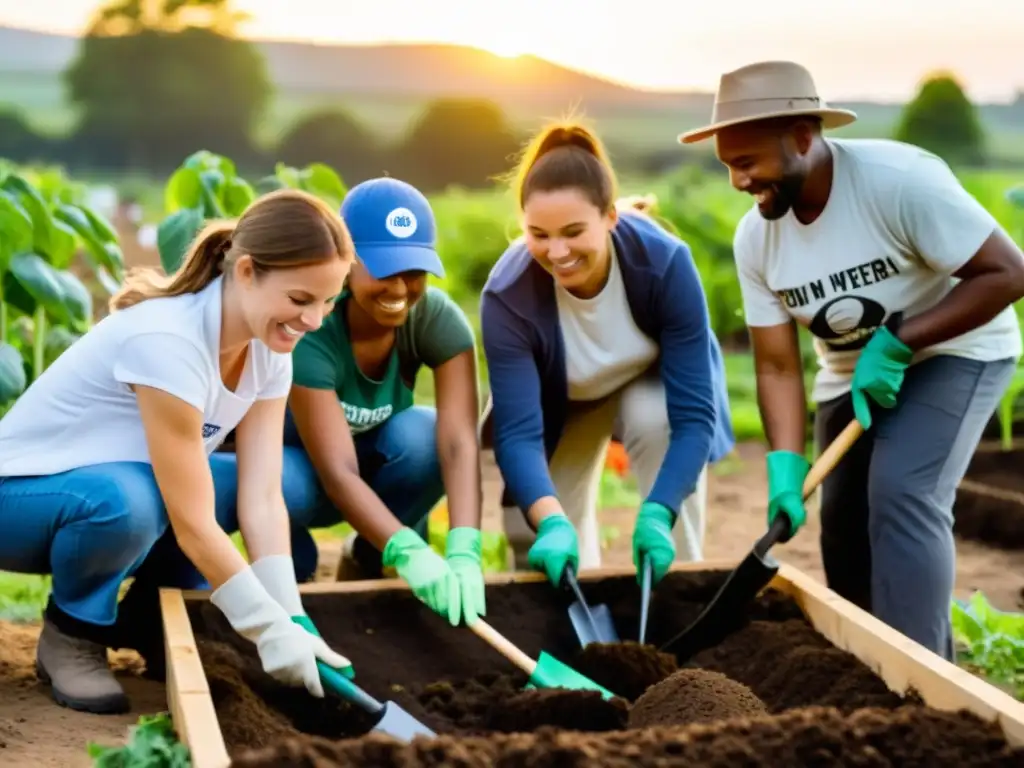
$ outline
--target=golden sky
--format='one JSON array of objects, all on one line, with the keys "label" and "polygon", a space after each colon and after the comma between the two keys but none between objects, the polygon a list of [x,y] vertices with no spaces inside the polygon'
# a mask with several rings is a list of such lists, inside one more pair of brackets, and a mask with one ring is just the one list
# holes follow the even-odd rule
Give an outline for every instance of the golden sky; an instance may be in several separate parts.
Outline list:
[{"label": "golden sky", "polygon": [[[714,89],[721,72],[759,59],[790,58],[810,66],[825,98],[906,98],[926,72],[950,68],[960,76],[973,99],[1005,100],[1024,86],[1024,62],[1019,51],[1024,34],[1024,0],[817,0],[779,0],[757,3],[747,0],[701,3],[658,0],[639,2],[623,0],[236,0],[235,6],[254,16],[243,32],[252,37],[328,42],[437,41],[475,45],[503,55],[530,53],[640,87]],[[0,24],[73,33],[82,30],[97,0],[0,0]]]}]

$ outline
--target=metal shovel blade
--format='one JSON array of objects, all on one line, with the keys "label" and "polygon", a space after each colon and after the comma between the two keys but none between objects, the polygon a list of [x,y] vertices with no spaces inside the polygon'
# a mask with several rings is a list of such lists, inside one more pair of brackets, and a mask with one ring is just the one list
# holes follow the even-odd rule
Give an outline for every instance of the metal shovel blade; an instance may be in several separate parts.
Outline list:
[{"label": "metal shovel blade", "polygon": [[569,585],[576,599],[568,608],[570,620],[583,648],[593,642],[610,643],[619,642],[619,638],[608,606],[603,604],[592,606],[588,605],[572,569],[567,567],[565,572],[564,579]]},{"label": "metal shovel blade", "polygon": [[433,737],[437,734],[415,718],[393,701],[386,701],[384,705],[384,713],[382,718],[372,730],[376,732],[390,735],[407,742],[418,736]]},{"label": "metal shovel blade", "polygon": [[388,701],[382,704],[336,670],[318,660],[317,665],[325,688],[370,714],[378,716],[379,720],[372,731],[392,736],[404,742],[408,742],[420,735],[431,737],[437,735],[394,702]]},{"label": "metal shovel blade", "polygon": [[771,581],[779,570],[779,563],[767,551],[788,532],[788,519],[780,513],[769,530],[755,545],[752,550],[729,576],[710,603],[690,626],[662,645],[661,650],[685,659],[706,648],[719,642],[736,627],[737,621],[742,618],[748,606]]},{"label": "metal shovel blade", "polygon": [[641,578],[641,600],[640,621],[638,637],[639,644],[645,644],[646,631],[648,622],[649,609],[651,593],[652,571],[652,565],[648,557],[644,557]]}]

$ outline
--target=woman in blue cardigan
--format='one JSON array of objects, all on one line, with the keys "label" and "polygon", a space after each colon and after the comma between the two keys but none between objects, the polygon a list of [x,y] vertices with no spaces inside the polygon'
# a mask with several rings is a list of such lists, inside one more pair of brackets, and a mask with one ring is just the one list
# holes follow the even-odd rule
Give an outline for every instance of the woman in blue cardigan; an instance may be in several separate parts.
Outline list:
[{"label": "woman in blue cardigan", "polygon": [[[558,124],[544,130],[528,145],[515,180],[524,234],[508,248],[491,271],[481,298],[483,344],[489,371],[495,456],[506,486],[506,531],[518,559],[531,538],[526,562],[558,586],[568,565],[575,569],[600,565],[600,552],[596,524],[596,498],[604,456],[613,431],[620,435],[644,497],[632,535],[633,561],[639,575],[646,557],[656,584],[675,560],[702,560],[706,466],[729,452],[734,444],[720,350],[711,329],[705,295],[688,246],[639,210],[616,210],[616,179],[600,140],[580,125]],[[581,549],[576,527],[582,527],[584,545]]]}]

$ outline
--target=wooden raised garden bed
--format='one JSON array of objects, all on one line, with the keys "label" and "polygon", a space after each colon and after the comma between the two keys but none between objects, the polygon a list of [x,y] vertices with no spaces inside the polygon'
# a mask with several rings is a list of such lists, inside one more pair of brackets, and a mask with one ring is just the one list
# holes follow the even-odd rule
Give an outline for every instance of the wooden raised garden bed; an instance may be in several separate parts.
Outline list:
[{"label": "wooden raised garden bed", "polygon": [[[323,701],[277,684],[261,671],[254,647],[235,635],[204,592],[162,591],[168,659],[167,697],[179,736],[191,749],[194,767],[309,765],[386,766],[675,765],[799,766],[804,765],[917,766],[1024,765],[1024,704],[920,647],[785,563],[736,631],[718,645],[684,661],[634,643],[579,649],[561,597],[536,573],[501,574],[488,577],[488,623],[534,658],[543,649],[624,697],[603,701],[598,693],[522,689],[526,677],[467,628],[453,628],[419,603],[400,580],[303,585],[305,606],[326,639],[354,662],[359,684],[380,700],[393,700],[438,732],[438,738],[405,745],[368,732],[365,717],[329,695]],[[657,645],[688,624],[720,585],[733,564],[705,563],[675,567],[654,593],[647,639]],[[631,570],[604,569],[580,574],[590,602],[609,604],[623,639],[637,636],[638,588]]]},{"label": "wooden raised garden bed", "polygon": [[1002,450],[999,443],[985,441],[974,455],[964,478],[958,487],[954,509],[954,532],[962,538],[979,541],[1001,549],[1012,550],[1024,549],[1024,448],[1018,442],[1008,451]]}]

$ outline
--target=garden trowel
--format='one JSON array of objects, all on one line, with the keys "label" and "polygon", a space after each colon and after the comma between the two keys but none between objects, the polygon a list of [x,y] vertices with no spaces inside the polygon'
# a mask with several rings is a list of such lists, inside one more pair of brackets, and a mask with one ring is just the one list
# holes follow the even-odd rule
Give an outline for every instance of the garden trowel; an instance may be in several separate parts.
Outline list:
[{"label": "garden trowel", "polygon": [[424,725],[393,701],[379,702],[346,677],[319,660],[317,664],[324,687],[368,713],[379,718],[372,731],[392,736],[404,742],[410,742],[416,736],[434,737],[436,733]]},{"label": "garden trowel", "polygon": [[[779,514],[775,519],[769,529],[755,544],[752,550],[729,576],[716,595],[692,624],[662,645],[660,649],[684,659],[720,641],[731,631],[748,606],[771,581],[779,570],[779,564],[768,551],[789,533],[790,523],[785,514]],[[855,418],[815,462],[804,481],[803,495],[806,500],[846,453],[864,431],[860,424]]]},{"label": "garden trowel", "polygon": [[567,565],[563,573],[563,583],[568,585],[576,599],[568,608],[569,617],[582,647],[586,647],[591,642],[610,643],[620,642],[608,605],[603,604],[589,606],[583,594],[571,565]]}]

